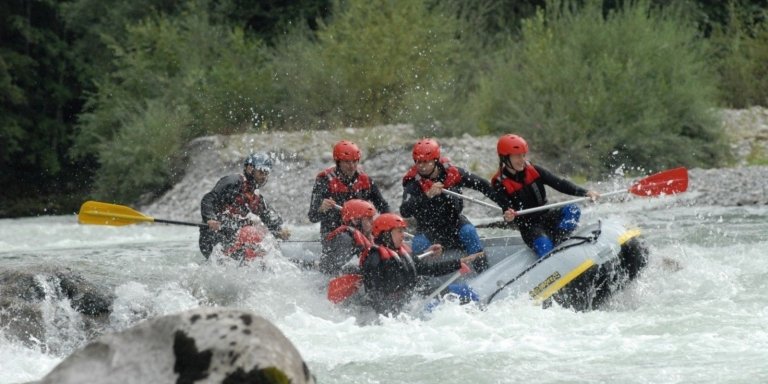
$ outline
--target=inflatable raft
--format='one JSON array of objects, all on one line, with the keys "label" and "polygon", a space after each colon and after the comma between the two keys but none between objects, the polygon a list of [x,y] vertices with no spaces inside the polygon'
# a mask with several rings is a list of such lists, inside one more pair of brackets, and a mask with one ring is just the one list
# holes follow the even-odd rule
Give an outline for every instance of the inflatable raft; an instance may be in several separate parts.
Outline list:
[{"label": "inflatable raft", "polygon": [[[597,309],[614,293],[625,287],[647,264],[648,250],[642,239],[640,229],[626,227],[618,220],[606,219],[581,227],[567,240],[540,259],[527,246],[502,255],[497,253],[502,247],[490,247],[489,260],[490,268],[483,273],[464,280],[484,305],[504,298],[525,295],[535,301],[542,302],[552,299],[563,306],[579,310]],[[498,240],[488,239],[492,243]]]}]

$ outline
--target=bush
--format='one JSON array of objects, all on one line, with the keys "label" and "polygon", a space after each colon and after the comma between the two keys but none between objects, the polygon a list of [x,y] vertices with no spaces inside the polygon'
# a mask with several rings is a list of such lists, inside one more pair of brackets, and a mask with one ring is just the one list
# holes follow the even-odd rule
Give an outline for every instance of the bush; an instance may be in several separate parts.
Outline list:
[{"label": "bush", "polygon": [[707,166],[719,164],[727,156],[721,131],[713,114],[716,97],[715,80],[706,60],[706,46],[697,36],[696,28],[676,9],[654,9],[646,1],[630,2],[623,8],[604,15],[600,1],[590,1],[578,8],[570,2],[548,1],[546,10],[523,22],[521,41],[512,41],[500,52],[491,70],[482,76],[477,92],[472,95],[456,127],[482,134],[520,133],[528,138],[533,151],[555,160],[563,171],[595,175],[622,165],[656,169],[680,165]]},{"label": "bush", "polygon": [[191,124],[191,114],[187,107],[168,105],[159,100],[150,100],[140,112],[132,116],[131,120],[125,121],[123,126],[114,139],[100,146],[99,157],[101,166],[95,181],[97,198],[135,201],[143,193],[149,191],[161,191],[170,187],[172,178],[171,172],[174,156],[184,143],[182,128]]},{"label": "bush", "polygon": [[211,25],[205,13],[192,6],[175,18],[160,15],[128,27],[127,44],[113,44],[117,70],[97,84],[97,91],[88,100],[87,111],[81,115],[74,153],[81,156],[96,154],[101,164],[96,177],[96,195],[105,198],[133,201],[143,193],[162,190],[170,181],[170,163],[184,142],[201,135],[240,132],[260,128],[270,116],[263,111],[273,104],[267,55],[258,40],[246,39],[242,30]]},{"label": "bush", "polygon": [[293,35],[279,44],[275,60],[278,75],[275,80],[285,99],[280,105],[286,125],[301,128],[323,128],[343,126],[368,126],[385,123],[411,122],[415,115],[431,115],[442,103],[442,97],[452,85],[454,62],[461,53],[457,37],[459,24],[456,19],[436,9],[428,9],[426,1],[396,0],[392,1],[352,1],[335,3],[334,18],[328,23],[321,23],[316,35],[312,36],[304,31],[295,31]]},{"label": "bush", "polygon": [[766,24],[768,17],[764,9],[756,12],[746,12],[744,7],[736,8],[732,1],[729,8],[729,20],[723,28],[716,29],[712,37],[713,43],[716,47],[719,68],[720,86],[722,93],[722,101],[726,106],[734,108],[746,108],[756,105],[768,106],[768,28]]}]

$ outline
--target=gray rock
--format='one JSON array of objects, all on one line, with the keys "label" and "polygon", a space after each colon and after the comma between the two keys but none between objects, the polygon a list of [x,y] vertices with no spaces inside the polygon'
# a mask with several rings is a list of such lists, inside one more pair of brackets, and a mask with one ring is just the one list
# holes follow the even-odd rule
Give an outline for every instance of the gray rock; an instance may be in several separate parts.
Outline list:
[{"label": "gray rock", "polygon": [[[61,269],[42,267],[36,269],[16,270],[5,270],[0,272],[0,327],[4,328],[5,334],[27,345],[34,345],[39,343],[52,352],[65,352],[68,347],[67,340],[61,341],[62,335],[57,333],[50,336],[55,342],[49,343],[48,333],[52,331],[46,328],[46,323],[50,321],[69,324],[82,329],[83,337],[96,336],[106,326],[114,297],[108,288],[92,283],[73,271],[65,268]],[[47,322],[43,317],[47,310],[51,318]],[[66,306],[66,310],[59,310],[59,305]]]},{"label": "gray rock", "polygon": [[314,379],[299,353],[289,340],[270,322],[248,311],[223,308],[206,308],[151,319],[124,331],[103,336],[66,358],[37,384],[54,383],[60,384],[77,383],[239,383],[292,384],[314,383]]}]

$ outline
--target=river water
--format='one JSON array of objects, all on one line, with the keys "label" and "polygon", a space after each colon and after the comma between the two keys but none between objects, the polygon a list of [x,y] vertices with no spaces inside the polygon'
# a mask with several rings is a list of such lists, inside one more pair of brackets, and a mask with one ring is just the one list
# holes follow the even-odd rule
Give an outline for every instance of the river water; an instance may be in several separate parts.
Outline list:
[{"label": "river water", "polygon": [[[649,266],[633,284],[612,299],[607,309],[580,313],[554,306],[545,310],[522,298],[496,301],[485,310],[449,303],[441,306],[427,318],[385,318],[377,325],[360,325],[351,313],[335,308],[324,299],[323,277],[313,271],[301,271],[276,252],[269,255],[270,270],[204,264],[197,248],[197,229],[156,224],[115,227],[77,225],[75,216],[0,220],[0,262],[4,268],[44,265],[68,266],[89,279],[113,288],[116,298],[108,327],[118,331],[147,318],[203,306],[226,306],[244,308],[257,312],[277,325],[297,347],[320,383],[747,383],[768,381],[768,207],[685,207],[671,199],[637,200],[621,203],[606,203],[584,208],[584,222],[602,217],[620,217],[642,228],[651,249]],[[76,317],[66,303],[53,303],[55,313],[65,312],[67,321],[56,320],[39,346],[28,347],[6,338],[0,329],[0,383],[15,383],[41,379],[68,354],[88,342]],[[294,238],[309,239],[316,233],[316,227],[294,227]],[[60,354],[47,353],[46,345],[57,345]]]}]

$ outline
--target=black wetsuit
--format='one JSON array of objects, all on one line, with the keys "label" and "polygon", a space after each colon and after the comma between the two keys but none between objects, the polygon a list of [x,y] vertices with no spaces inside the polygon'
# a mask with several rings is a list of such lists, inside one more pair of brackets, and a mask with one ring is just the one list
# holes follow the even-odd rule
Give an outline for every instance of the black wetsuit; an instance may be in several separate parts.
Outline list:
[{"label": "black wetsuit", "polygon": [[379,246],[371,248],[361,265],[365,290],[375,311],[381,314],[396,314],[400,312],[405,304],[410,300],[420,282],[420,276],[439,276],[458,271],[461,267],[461,260],[423,261],[413,256],[413,264],[403,255],[403,251],[397,252],[399,259],[392,256],[393,250]]}]

